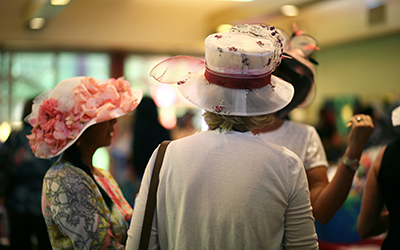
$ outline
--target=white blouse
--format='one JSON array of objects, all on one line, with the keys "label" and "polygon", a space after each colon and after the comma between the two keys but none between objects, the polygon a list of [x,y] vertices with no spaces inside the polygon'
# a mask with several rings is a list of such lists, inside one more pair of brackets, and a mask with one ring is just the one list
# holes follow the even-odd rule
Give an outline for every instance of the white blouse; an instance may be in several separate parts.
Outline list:
[{"label": "white blouse", "polygon": [[309,125],[286,120],[285,120],[281,127],[273,131],[265,132],[259,134],[260,137],[266,141],[274,143],[287,148],[295,153],[302,161],[306,170],[308,170],[315,167],[322,166],[328,167],[329,165],[327,161],[326,155],[320,138],[315,128]]}]

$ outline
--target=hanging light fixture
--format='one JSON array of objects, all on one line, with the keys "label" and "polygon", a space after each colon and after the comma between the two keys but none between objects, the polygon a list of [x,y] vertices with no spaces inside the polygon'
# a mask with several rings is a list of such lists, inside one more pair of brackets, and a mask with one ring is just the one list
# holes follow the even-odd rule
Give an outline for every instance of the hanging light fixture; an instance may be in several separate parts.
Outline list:
[{"label": "hanging light fixture", "polygon": [[27,2],[25,9],[25,19],[29,28],[33,30],[37,30],[42,29],[45,25],[47,23],[53,18],[70,5],[74,1],[72,0],[31,0]]},{"label": "hanging light fixture", "polygon": [[54,5],[66,5],[71,1],[69,0],[51,0],[51,4]]},{"label": "hanging light fixture", "polygon": [[46,22],[46,20],[44,18],[40,17],[35,17],[30,20],[28,24],[30,29],[34,30],[38,30],[44,27],[44,26]]},{"label": "hanging light fixture", "polygon": [[297,7],[294,5],[282,5],[280,9],[282,14],[286,16],[297,16],[299,15],[299,11],[298,7]]}]

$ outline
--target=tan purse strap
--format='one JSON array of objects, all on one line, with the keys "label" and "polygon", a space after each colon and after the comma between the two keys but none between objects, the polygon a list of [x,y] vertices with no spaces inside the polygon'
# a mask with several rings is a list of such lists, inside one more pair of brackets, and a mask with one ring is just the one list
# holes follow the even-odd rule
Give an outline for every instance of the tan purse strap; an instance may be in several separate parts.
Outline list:
[{"label": "tan purse strap", "polygon": [[151,230],[156,202],[156,197],[159,181],[159,174],[162,164],[165,152],[168,145],[171,141],[163,141],[160,145],[157,155],[152,175],[147,199],[145,212],[144,216],[142,229],[139,247],[139,250],[147,250],[148,248]]}]

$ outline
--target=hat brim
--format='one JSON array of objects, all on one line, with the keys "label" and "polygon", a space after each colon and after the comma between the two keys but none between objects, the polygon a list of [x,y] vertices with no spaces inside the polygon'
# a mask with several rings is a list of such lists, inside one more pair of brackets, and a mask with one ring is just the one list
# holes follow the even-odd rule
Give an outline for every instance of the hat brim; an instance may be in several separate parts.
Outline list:
[{"label": "hat brim", "polygon": [[210,112],[226,115],[251,116],[263,115],[273,113],[285,107],[291,100],[294,94],[294,89],[291,84],[275,76],[271,76],[271,83],[261,88],[253,89],[236,89],[228,88],[213,84],[208,82],[204,75],[205,69],[191,74],[190,74],[185,77],[184,83],[179,84],[178,88],[182,95],[189,101],[195,105]]}]

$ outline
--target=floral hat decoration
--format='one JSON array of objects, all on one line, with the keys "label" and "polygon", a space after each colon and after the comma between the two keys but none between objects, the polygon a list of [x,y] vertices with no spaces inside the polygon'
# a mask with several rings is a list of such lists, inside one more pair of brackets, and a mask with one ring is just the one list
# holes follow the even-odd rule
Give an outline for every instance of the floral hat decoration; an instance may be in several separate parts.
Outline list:
[{"label": "floral hat decoration", "polygon": [[318,62],[309,56],[316,50],[320,50],[315,39],[309,35],[298,29],[295,23],[293,25],[293,33],[291,37],[285,32],[283,30],[279,30],[283,35],[284,53],[283,51],[284,56],[281,63],[273,74],[289,82],[294,86],[295,90],[294,96],[290,104],[275,114],[283,119],[289,112],[295,108],[302,108],[306,107],[311,103],[315,96],[316,89],[315,88],[315,82],[314,78],[315,72],[314,64],[318,66]]},{"label": "floral hat decoration", "polygon": [[132,90],[129,86],[129,82],[122,78],[116,79],[112,78],[102,82],[100,80],[90,77],[73,77],[62,81],[52,90],[47,91],[35,98],[31,113],[24,119],[33,126],[31,134],[27,136],[32,150],[36,157],[41,158],[51,158],[60,154],[73,144],[88,127],[95,124],[125,115],[134,110],[138,105],[142,98],[142,90]]},{"label": "floral hat decoration", "polygon": [[293,85],[271,74],[281,62],[283,49],[282,36],[274,27],[262,24],[243,24],[234,27],[228,32],[211,34],[205,40],[205,61],[190,56],[178,56],[167,59],[159,63],[151,70],[150,75],[159,82],[172,84],[177,82],[179,91],[189,101],[195,105],[210,112],[226,115],[251,116],[262,115],[272,113],[285,107],[291,100],[294,92]]}]

